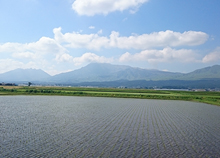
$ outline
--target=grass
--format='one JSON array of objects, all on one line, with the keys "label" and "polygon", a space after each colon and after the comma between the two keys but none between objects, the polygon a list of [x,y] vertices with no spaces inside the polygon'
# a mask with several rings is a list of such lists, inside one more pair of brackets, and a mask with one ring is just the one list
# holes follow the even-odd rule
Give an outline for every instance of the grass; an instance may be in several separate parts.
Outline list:
[{"label": "grass", "polygon": [[151,99],[172,100],[179,100],[192,101],[206,103],[220,106],[220,92],[202,92],[180,91],[162,91],[158,90],[136,89],[126,89],[104,88],[91,88],[69,87],[30,87],[8,86],[2,86],[4,87],[0,87],[0,95],[54,95],[75,96],[82,96],[107,97],[126,98],[130,98]]}]

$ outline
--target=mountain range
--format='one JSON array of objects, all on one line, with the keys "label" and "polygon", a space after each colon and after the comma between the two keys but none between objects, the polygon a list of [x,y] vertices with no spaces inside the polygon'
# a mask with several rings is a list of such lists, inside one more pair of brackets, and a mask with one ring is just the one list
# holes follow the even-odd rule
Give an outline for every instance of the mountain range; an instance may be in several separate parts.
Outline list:
[{"label": "mountain range", "polygon": [[129,83],[135,83],[136,86],[142,82],[139,81],[145,82],[152,83],[159,83],[166,82],[171,83],[171,81],[177,81],[177,85],[180,81],[187,83],[191,81],[192,82],[204,80],[205,81],[215,80],[220,80],[220,65],[216,65],[209,67],[202,68],[189,73],[178,73],[162,71],[137,68],[123,65],[115,65],[104,63],[93,63],[74,71],[59,74],[52,76],[48,74],[42,70],[38,69],[18,69],[7,72],[0,75],[0,82],[11,82],[16,83],[27,82],[53,84],[79,85],[95,83],[99,85],[104,83],[109,84],[113,82],[116,83],[120,83],[124,82]]},{"label": "mountain range", "polygon": [[176,73],[160,71],[156,70],[150,70],[121,65],[115,65],[103,63],[93,63],[74,71],[73,71],[56,75],[51,77],[50,81],[58,83],[69,83],[90,82],[102,82],[107,81],[126,80],[130,80],[128,81],[137,80],[159,80],[170,79],[177,76],[181,75],[180,73]]},{"label": "mountain range", "polygon": [[42,70],[38,69],[19,69],[21,68],[17,69],[3,73],[4,74],[0,74],[0,83],[3,82],[18,82],[35,81],[41,81],[51,77],[51,76]]}]

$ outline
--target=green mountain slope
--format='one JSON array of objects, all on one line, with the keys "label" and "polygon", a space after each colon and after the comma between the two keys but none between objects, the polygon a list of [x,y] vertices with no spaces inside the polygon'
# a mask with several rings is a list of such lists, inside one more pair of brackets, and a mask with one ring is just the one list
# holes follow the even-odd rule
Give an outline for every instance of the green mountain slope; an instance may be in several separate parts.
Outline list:
[{"label": "green mountain slope", "polygon": [[176,78],[176,79],[185,80],[192,80],[207,79],[219,79],[220,77],[220,65],[215,65],[213,66],[204,68],[196,70],[192,72],[185,74],[184,74],[181,76]]},{"label": "green mountain slope", "polygon": [[98,63],[92,63],[80,69],[73,71],[56,75],[52,77],[51,78],[50,80],[54,82],[67,82],[71,83],[78,82],[101,82],[105,81],[126,80],[156,80],[163,79],[163,80],[172,78],[173,77],[177,77],[182,74],[179,73],[165,72],[164,71],[152,70],[143,69],[130,67],[130,66],[117,65]]},{"label": "green mountain slope", "polygon": [[31,69],[18,69],[1,74],[0,75],[0,83],[3,82],[34,81],[38,82],[51,83],[64,83],[66,84],[71,83],[94,82],[106,82],[123,80],[130,81],[135,81],[139,80],[148,81],[159,81],[174,80],[191,81],[213,79],[220,79],[220,65],[216,65],[196,70],[192,72],[184,74],[180,73],[167,72],[156,70],[152,70],[137,68],[121,65],[115,65],[103,63],[92,63],[88,65],[77,70],[52,76],[41,70]]}]

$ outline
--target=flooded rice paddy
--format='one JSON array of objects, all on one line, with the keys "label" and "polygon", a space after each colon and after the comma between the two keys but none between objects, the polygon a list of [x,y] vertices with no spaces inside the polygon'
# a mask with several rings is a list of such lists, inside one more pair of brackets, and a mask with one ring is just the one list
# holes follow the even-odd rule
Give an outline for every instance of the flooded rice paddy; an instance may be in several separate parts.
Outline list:
[{"label": "flooded rice paddy", "polygon": [[145,100],[135,99],[98,98],[84,97],[45,96],[44,96],[0,96],[0,157],[98,157],[194,157],[220,157],[220,107],[206,104],[181,101]]}]

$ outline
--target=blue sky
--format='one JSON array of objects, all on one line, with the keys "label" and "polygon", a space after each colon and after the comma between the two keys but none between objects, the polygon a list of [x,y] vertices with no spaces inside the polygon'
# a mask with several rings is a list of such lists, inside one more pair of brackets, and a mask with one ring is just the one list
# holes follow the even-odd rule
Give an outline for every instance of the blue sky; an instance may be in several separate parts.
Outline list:
[{"label": "blue sky", "polygon": [[86,65],[92,62],[109,63],[121,65],[127,65],[149,69],[156,69],[175,72],[189,72],[199,68],[219,64],[220,60],[220,0],[122,0],[55,0],[51,1],[45,0],[0,0],[0,73],[19,68],[32,68],[41,69],[52,75],[77,69]]}]

